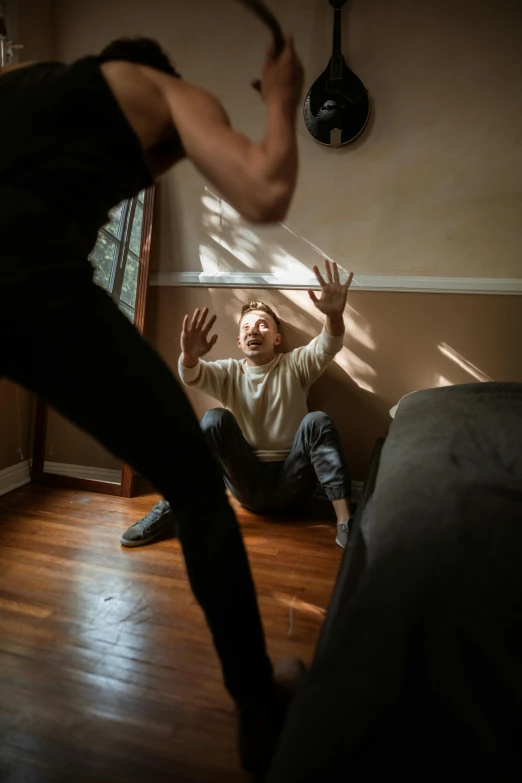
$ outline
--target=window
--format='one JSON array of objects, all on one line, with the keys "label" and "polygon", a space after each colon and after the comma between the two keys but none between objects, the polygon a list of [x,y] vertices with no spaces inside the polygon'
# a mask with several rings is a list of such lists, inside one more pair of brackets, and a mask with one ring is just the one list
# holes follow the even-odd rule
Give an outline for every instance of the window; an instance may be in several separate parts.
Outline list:
[{"label": "window", "polygon": [[109,212],[109,222],[99,232],[96,244],[89,258],[95,268],[94,281],[108,292],[125,315],[134,323],[143,216],[145,191],[141,191],[139,195],[116,206]]}]

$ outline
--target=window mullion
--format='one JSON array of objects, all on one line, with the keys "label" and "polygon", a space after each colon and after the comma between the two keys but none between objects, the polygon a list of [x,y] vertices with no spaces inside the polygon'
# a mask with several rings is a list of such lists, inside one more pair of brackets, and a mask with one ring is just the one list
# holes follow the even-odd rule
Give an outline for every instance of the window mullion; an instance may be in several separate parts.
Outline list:
[{"label": "window mullion", "polygon": [[126,252],[130,240],[130,236],[135,209],[135,198],[130,201],[126,202],[125,207],[124,225],[119,246],[114,272],[113,283],[111,293],[113,300],[118,304],[121,297],[121,291],[125,272],[126,260]]}]

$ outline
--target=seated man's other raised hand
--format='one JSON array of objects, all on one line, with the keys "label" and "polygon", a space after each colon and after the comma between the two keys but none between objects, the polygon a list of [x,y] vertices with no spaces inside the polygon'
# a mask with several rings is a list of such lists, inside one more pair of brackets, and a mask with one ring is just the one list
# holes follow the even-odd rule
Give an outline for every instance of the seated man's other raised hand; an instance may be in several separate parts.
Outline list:
[{"label": "seated man's other raised hand", "polygon": [[216,320],[216,315],[211,316],[208,322],[206,322],[209,311],[206,306],[202,311],[199,307],[195,310],[191,320],[188,314],[184,317],[181,336],[182,364],[187,367],[195,366],[200,358],[207,354],[215,344],[218,338],[218,334],[214,334],[209,340],[209,334]]}]

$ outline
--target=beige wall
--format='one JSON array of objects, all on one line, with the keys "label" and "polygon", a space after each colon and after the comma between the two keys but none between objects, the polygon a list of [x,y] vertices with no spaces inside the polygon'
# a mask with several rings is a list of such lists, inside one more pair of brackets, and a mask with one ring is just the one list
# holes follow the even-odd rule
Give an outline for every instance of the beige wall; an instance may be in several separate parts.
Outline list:
[{"label": "beige wall", "polygon": [[[287,224],[294,234],[282,227],[256,228],[250,236],[226,220],[215,221],[203,179],[186,163],[165,178],[156,215],[153,266],[159,271],[210,270],[296,271],[318,260],[312,244],[358,274],[521,277],[520,107],[522,6],[517,0],[478,5],[475,0],[396,0],[369,0],[349,5],[345,14],[345,48],[350,64],[370,89],[373,116],[365,135],[355,144],[340,150],[324,150],[299,123],[300,182]],[[516,297],[440,295],[353,292],[350,296],[345,350],[312,391],[309,405],[327,410],[337,420],[354,477],[363,477],[374,438],[387,431],[389,408],[407,391],[439,384],[466,382],[481,378],[521,381],[522,298]],[[68,60],[97,50],[118,35],[146,34],[157,37],[172,54],[183,75],[215,92],[222,100],[237,127],[259,139],[266,112],[248,81],[259,73],[267,37],[255,21],[234,2],[175,3],[170,0],[111,0],[93,3],[54,0],[56,56]],[[234,355],[235,319],[240,303],[250,296],[245,290],[155,288],[150,293],[147,330],[151,339],[174,366],[177,357],[180,321],[184,311],[207,302],[220,312],[220,340],[214,356]],[[310,85],[328,61],[332,22],[328,3],[313,0],[271,0],[285,28],[293,30]],[[321,328],[304,292],[272,290],[254,293],[276,305],[285,321],[285,344],[288,349],[309,339]],[[195,393],[191,397],[199,416],[212,402]]]},{"label": "beige wall", "polygon": [[[161,271],[201,270],[203,266],[225,270],[271,271],[274,266],[293,272],[318,260],[311,244],[358,274],[455,276],[520,278],[522,144],[520,88],[522,81],[522,5],[519,0],[478,3],[474,0],[367,0],[345,6],[345,51],[352,66],[370,90],[373,119],[358,143],[333,151],[316,143],[299,120],[300,180],[292,210],[286,222],[297,238],[281,227],[255,230],[254,252],[244,253],[244,243],[233,243],[231,253],[215,241],[227,235],[227,226],[216,220],[204,202],[205,181],[186,163],[167,176],[161,197],[162,233],[154,252],[154,267]],[[234,0],[175,3],[170,0],[114,0],[93,3],[56,0],[57,43],[60,56],[68,60],[99,48],[114,36],[139,33],[156,36],[171,53],[183,75],[218,94],[238,128],[258,139],[263,132],[265,108],[248,81],[260,72],[267,34]],[[306,86],[310,86],[327,64],[331,43],[332,15],[327,0],[270,0],[285,28],[293,31],[306,68]]]},{"label": "beige wall", "polygon": [[[441,385],[473,382],[477,380],[522,381],[522,299],[518,297],[463,295],[352,292],[345,318],[346,328],[345,347],[335,362],[312,388],[309,400],[310,410],[324,410],[332,416],[340,429],[347,458],[355,479],[364,479],[374,440],[386,434],[390,421],[388,411],[404,394],[414,390]],[[218,314],[217,329],[220,339],[208,358],[241,357],[235,343],[238,314],[243,303],[251,298],[262,299],[273,305],[283,320],[283,348],[287,350],[309,341],[321,328],[323,317],[313,309],[305,292],[296,291],[208,289],[159,287],[150,289],[146,333],[172,367],[176,367],[179,351],[179,332],[184,313],[205,305]],[[196,391],[186,390],[198,416],[218,403]]]}]

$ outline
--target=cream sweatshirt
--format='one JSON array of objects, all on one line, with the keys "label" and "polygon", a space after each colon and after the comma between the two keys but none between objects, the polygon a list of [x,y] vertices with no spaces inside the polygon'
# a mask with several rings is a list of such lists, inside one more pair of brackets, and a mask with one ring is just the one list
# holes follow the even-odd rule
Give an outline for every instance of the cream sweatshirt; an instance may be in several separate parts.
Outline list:
[{"label": "cream sweatshirt", "polygon": [[181,362],[181,356],[178,364],[180,377],[185,385],[195,388],[213,397],[232,412],[246,439],[253,448],[259,460],[269,462],[284,461],[290,452],[296,432],[307,412],[308,389],[323,372],[343,346],[343,336],[330,336],[323,327],[322,333],[307,345],[287,353],[276,355],[274,359],[262,366],[249,366],[245,360],[229,359],[210,362],[201,360],[192,368],[185,367]]}]

